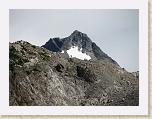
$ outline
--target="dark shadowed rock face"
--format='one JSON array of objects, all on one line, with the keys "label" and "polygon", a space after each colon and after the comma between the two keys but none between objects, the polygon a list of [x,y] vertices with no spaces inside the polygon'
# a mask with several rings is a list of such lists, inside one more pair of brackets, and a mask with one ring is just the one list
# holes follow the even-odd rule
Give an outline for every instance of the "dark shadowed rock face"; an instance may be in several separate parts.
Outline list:
[{"label": "dark shadowed rock face", "polygon": [[49,38],[51,39],[47,42],[46,42],[45,46],[42,47],[47,47],[48,50],[55,52],[61,52],[61,49],[60,49],[63,44],[60,40],[60,38],[52,38],[54,39]]},{"label": "dark shadowed rock face", "polygon": [[[139,105],[139,72],[129,73],[124,69],[115,64],[105,60],[93,60],[95,61],[82,60],[75,58],[62,58],[58,52],[53,52],[41,47],[36,46],[24,41],[20,41],[9,44],[9,106],[22,106],[20,105],[28,106],[56,106],[60,105],[64,106],[66,105],[71,106],[93,106],[91,105],[100,106],[135,106]],[[57,43],[61,40],[56,41],[55,38],[53,42]],[[74,37],[75,35],[70,36]]]},{"label": "dark shadowed rock face", "polygon": [[110,62],[114,64],[115,64],[119,65],[118,64],[116,61],[111,58],[101,50],[100,49],[95,43],[92,43],[92,46],[93,52],[95,56],[98,60],[105,60]]},{"label": "dark shadowed rock face", "polygon": [[49,41],[45,43],[45,45],[41,46],[51,51],[56,52],[60,52],[65,51],[64,53],[61,53],[62,56],[67,58],[68,57],[69,57],[66,51],[68,50],[73,46],[78,46],[79,51],[82,47],[82,53],[85,53],[91,57],[91,60],[105,60],[117,65],[119,64],[115,61],[101,50],[94,42],[92,42],[90,38],[85,34],[77,30],[75,30],[69,37],[63,38],[62,39],[58,38],[50,38],[50,40]]}]

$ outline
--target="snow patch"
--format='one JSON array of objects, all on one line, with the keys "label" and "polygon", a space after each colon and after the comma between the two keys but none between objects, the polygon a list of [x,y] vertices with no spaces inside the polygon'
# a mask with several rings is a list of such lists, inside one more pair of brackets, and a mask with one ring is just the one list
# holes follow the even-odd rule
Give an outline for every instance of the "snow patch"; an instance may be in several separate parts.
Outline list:
[{"label": "snow patch", "polygon": [[84,60],[85,59],[90,60],[92,58],[90,56],[86,54],[81,52],[82,51],[82,47],[79,51],[78,48],[78,46],[74,46],[72,47],[68,50],[67,51],[67,52],[70,57],[75,57],[79,59]]},{"label": "snow patch", "polygon": [[64,51],[60,52],[63,53],[64,53]]}]

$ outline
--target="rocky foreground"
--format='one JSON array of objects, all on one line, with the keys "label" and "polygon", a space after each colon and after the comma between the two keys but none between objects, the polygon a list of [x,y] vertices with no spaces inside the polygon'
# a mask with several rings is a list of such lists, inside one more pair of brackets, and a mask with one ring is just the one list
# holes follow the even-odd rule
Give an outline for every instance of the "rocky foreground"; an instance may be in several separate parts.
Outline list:
[{"label": "rocky foreground", "polygon": [[13,43],[9,43],[9,105],[12,106],[93,106],[91,105],[100,106],[139,106],[139,72],[130,73],[125,70],[117,65],[112,63],[105,60],[97,60],[93,61],[76,59],[77,58],[65,58],[61,57],[59,53],[50,51],[44,48],[36,46],[24,41],[20,41]]}]

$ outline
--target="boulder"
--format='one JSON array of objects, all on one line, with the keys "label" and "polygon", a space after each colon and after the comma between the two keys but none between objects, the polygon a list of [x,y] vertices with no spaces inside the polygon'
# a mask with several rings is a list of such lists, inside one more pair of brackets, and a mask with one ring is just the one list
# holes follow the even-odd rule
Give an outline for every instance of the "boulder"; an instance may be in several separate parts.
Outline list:
[{"label": "boulder", "polygon": [[20,52],[22,48],[19,44],[13,44],[13,47],[17,50],[15,51],[19,51]]}]

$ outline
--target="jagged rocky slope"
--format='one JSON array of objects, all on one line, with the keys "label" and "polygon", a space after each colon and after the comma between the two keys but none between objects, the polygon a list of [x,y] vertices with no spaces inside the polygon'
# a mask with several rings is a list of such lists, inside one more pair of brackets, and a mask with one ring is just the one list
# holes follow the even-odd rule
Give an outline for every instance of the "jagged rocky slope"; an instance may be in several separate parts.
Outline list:
[{"label": "jagged rocky slope", "polygon": [[[91,60],[105,60],[118,65],[118,63],[106,54],[93,42],[91,40],[87,35],[87,34],[81,32],[77,30],[75,30],[69,37],[63,38],[50,38],[49,41],[45,43],[45,45],[41,46],[51,51],[55,52],[59,52],[62,56],[66,57],[70,57],[69,56],[67,52],[71,47],[76,46],[77,46],[79,50],[82,49],[82,53],[85,53],[91,57]],[[60,52],[64,51],[64,53],[62,53]]]},{"label": "jagged rocky slope", "polygon": [[135,106],[139,105],[139,77],[138,73],[130,73],[116,64],[105,60],[82,60],[75,58],[67,58],[61,57],[60,53],[50,51],[44,48],[36,46],[24,41],[20,41],[13,43],[9,43],[9,105],[12,106],[60,106],[58,105],[66,106],[64,105],[73,106],[89,106],[93,105],[100,106]]}]

